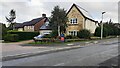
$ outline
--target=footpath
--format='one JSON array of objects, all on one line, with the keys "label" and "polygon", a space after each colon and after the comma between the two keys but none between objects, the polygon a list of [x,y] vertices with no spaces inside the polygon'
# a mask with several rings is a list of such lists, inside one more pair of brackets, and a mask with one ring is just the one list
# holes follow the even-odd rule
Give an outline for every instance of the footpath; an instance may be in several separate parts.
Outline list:
[{"label": "footpath", "polygon": [[[1,43],[2,45],[0,45],[1,46],[2,46],[2,51],[1,49],[2,53],[2,57],[0,59],[2,59],[2,61],[6,61],[16,59],[28,57],[40,55],[52,53],[56,52],[69,50],[74,49],[80,48],[95,44],[99,43],[104,41],[105,42],[107,41],[103,40],[91,41],[93,42],[89,41],[85,42],[75,42],[63,44],[53,44],[55,45],[54,47],[51,43],[48,47],[48,45],[46,46],[42,44],[40,44],[36,46],[32,46],[28,44],[26,44],[34,41],[32,40],[26,40],[28,41],[24,41],[15,43]],[[28,46],[23,46],[26,45]]]}]

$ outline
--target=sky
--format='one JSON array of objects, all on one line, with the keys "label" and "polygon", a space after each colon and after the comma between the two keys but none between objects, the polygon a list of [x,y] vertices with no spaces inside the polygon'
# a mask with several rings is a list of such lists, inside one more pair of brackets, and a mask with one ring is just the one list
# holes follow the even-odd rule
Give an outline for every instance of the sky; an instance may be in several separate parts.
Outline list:
[{"label": "sky", "polygon": [[114,23],[118,23],[118,4],[119,0],[43,0],[45,1],[41,0],[0,0],[0,23],[3,23],[8,24],[8,22],[6,22],[5,16],[9,17],[9,13],[11,9],[14,9],[16,12],[16,17],[15,22],[20,23],[22,23],[26,21],[29,21],[35,18],[42,17],[40,16],[44,13],[49,17],[51,16],[51,12],[56,5],[60,6],[60,8],[64,8],[67,12],[68,11],[74,2],[76,4],[88,11],[91,16],[92,16],[94,20],[99,21],[101,21],[102,17],[102,13],[103,11],[107,12],[103,15],[103,21],[109,21],[111,19]]}]

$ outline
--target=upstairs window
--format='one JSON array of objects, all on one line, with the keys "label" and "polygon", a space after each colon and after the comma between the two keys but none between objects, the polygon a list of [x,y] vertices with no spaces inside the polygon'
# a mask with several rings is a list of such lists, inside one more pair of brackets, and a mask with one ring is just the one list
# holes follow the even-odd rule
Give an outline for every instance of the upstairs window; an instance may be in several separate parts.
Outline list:
[{"label": "upstairs window", "polygon": [[71,24],[77,24],[77,18],[71,18],[70,21]]}]

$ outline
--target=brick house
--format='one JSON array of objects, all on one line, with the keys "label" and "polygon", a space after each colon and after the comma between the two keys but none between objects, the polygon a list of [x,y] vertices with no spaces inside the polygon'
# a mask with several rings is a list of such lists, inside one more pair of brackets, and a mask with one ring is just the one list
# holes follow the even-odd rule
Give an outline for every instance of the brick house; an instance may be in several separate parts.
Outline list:
[{"label": "brick house", "polygon": [[75,4],[73,4],[69,10],[68,9],[67,16],[69,21],[67,22],[66,22],[68,27],[66,29],[66,33],[67,35],[71,35],[76,36],[78,31],[80,31],[82,29],[86,29],[90,30],[91,33],[94,33],[97,26],[98,26],[98,22],[92,19],[92,18],[87,11],[86,11],[82,8]]},{"label": "brick house", "polygon": [[39,34],[44,34],[52,32],[52,31],[49,27],[49,20],[46,16],[46,14],[42,14],[42,17],[34,19],[30,21],[24,22],[23,23],[16,26],[15,25],[15,29],[17,29],[19,31],[26,31],[30,32],[39,31],[41,33]]}]

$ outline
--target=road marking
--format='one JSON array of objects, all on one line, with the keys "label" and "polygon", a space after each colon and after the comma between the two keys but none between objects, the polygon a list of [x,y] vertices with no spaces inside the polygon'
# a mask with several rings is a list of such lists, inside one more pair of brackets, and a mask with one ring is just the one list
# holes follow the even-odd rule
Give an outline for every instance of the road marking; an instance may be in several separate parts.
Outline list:
[{"label": "road marking", "polygon": [[66,64],[64,63],[60,63],[58,64],[52,66],[58,66]]},{"label": "road marking", "polygon": [[75,45],[71,43],[72,44],[66,44],[69,45]]}]

